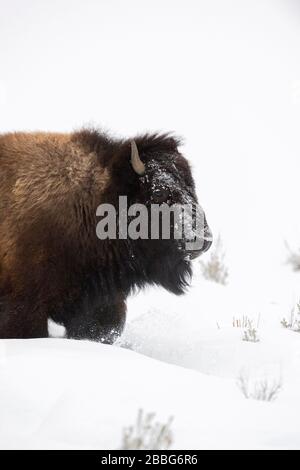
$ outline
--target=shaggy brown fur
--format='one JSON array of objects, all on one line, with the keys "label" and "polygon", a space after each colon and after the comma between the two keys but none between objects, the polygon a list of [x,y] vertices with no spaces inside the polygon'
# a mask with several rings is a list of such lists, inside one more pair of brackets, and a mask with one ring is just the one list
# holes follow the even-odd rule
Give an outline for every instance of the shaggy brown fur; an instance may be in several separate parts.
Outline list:
[{"label": "shaggy brown fur", "polygon": [[[150,187],[137,176],[130,164],[130,140],[113,140],[98,131],[84,130],[71,134],[41,133],[12,133],[0,136],[0,338],[44,337],[48,335],[47,320],[51,318],[65,325],[69,337],[95,339],[110,342],[121,332],[125,321],[125,299],[132,288],[149,283],[157,283],[176,293],[180,293],[186,282],[185,277],[190,271],[189,263],[180,255],[174,245],[138,241],[134,244],[127,241],[99,240],[96,235],[96,208],[103,202],[117,203],[118,195],[127,195],[130,201],[146,202],[149,198]],[[167,168],[171,161],[180,177],[179,187],[187,188],[196,200],[193,183],[188,163],[177,151],[178,140],[166,135],[147,135],[136,139],[141,157],[145,162],[155,159]]]}]

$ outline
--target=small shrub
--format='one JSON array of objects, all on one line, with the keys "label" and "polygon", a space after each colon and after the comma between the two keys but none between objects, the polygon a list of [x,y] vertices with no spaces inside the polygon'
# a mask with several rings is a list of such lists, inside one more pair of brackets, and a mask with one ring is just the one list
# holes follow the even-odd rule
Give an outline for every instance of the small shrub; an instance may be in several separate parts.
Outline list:
[{"label": "small shrub", "polygon": [[173,441],[173,435],[170,428],[173,418],[169,418],[168,422],[164,424],[154,421],[155,413],[148,413],[144,415],[143,410],[139,409],[137,419],[135,425],[127,427],[123,430],[123,437],[121,450],[167,450],[171,445]]},{"label": "small shrub", "polygon": [[270,380],[270,378],[266,378],[250,382],[248,378],[245,374],[241,374],[237,380],[237,384],[246,399],[255,399],[255,400],[271,402],[275,400],[282,389],[282,384],[281,379],[276,379]]},{"label": "small shrub", "polygon": [[244,331],[244,335],[242,339],[243,341],[254,342],[259,342],[260,340],[258,336],[256,328],[255,329],[252,325],[252,322],[249,322],[248,326]]},{"label": "small shrub", "polygon": [[289,319],[283,318],[281,321],[281,325],[285,328],[289,329],[296,332],[300,332],[300,300],[295,307],[293,307],[290,313],[290,317]]},{"label": "small shrub", "polygon": [[298,249],[289,248],[291,247],[286,243],[286,245],[289,255],[288,253],[287,263],[291,265],[292,269],[295,271],[299,271],[300,269],[300,248]]},{"label": "small shrub", "polygon": [[226,285],[228,278],[229,273],[224,261],[225,257],[225,252],[223,251],[221,238],[219,236],[209,257],[207,261],[200,261],[200,263],[202,274],[205,279],[210,280],[223,285]]}]

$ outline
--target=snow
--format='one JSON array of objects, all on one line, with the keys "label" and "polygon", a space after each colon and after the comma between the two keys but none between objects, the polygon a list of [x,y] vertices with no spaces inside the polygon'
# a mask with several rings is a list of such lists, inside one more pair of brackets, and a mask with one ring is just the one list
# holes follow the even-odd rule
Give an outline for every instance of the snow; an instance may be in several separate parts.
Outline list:
[{"label": "snow", "polygon": [[[249,365],[256,368],[274,364],[286,371],[294,364],[293,372],[297,375],[298,359],[297,349],[300,339],[296,333],[282,328],[281,321],[284,317],[289,318],[291,308],[295,305],[297,288],[300,276],[291,273],[288,282],[273,286],[274,290],[271,297],[268,291],[260,292],[256,289],[253,300],[253,285],[239,286],[235,283],[224,286],[201,279],[200,268],[195,260],[193,284],[185,296],[176,297],[166,292],[161,292],[156,287],[129,299],[128,307],[130,316],[120,343],[137,351],[163,361],[174,363],[186,367],[191,367],[204,373],[227,377],[237,377],[239,371]],[[243,316],[248,317],[258,329],[260,343],[254,344],[242,341],[244,329],[233,327],[234,318],[242,319]],[[288,267],[282,272],[287,276]]]},{"label": "snow", "polygon": [[[161,422],[173,415],[174,448],[273,448],[300,449],[299,417],[300,395],[300,334],[283,328],[280,323],[300,299],[300,273],[293,272],[285,262],[288,255],[284,242],[299,248],[300,62],[299,4],[293,0],[213,1],[191,0],[188,8],[179,0],[153,1],[147,5],[136,0],[103,2],[58,1],[54,0],[42,2],[4,1],[0,24],[1,75],[0,80],[0,131],[23,130],[71,130],[91,121],[126,136],[145,131],[172,130],[186,138],[182,151],[191,161],[199,198],[215,237],[220,233],[226,254],[225,261],[229,271],[228,286],[218,285],[202,278],[199,260],[194,261],[195,276],[190,290],[180,298],[157,288],[148,289],[129,299],[127,325],[122,338],[113,346],[62,339],[0,340],[0,448],[120,448],[123,427],[134,423],[139,408],[155,413]],[[283,384],[274,402],[246,399],[237,385],[240,376],[247,377],[252,388],[265,379]],[[233,318],[249,317],[257,328],[260,342],[243,342],[243,328],[233,327]],[[63,330],[52,323],[49,327],[52,336],[63,336]]]},{"label": "snow", "polygon": [[181,449],[222,448],[290,448],[299,446],[298,422],[295,418],[299,412],[298,390],[286,390],[286,397],[279,397],[275,403],[266,403],[245,399],[232,380],[211,376],[150,359],[129,350],[94,343],[57,339],[50,340],[2,341],[2,363],[1,367],[0,404],[1,413],[0,432],[1,448],[79,448],[112,449],[120,448],[123,427],[133,423],[139,407],[149,410],[154,410],[162,421],[173,415],[175,420],[172,429],[175,437],[174,446]]},{"label": "snow", "polygon": [[[196,274],[190,291],[186,296],[176,297],[156,289],[144,291],[130,299],[128,307],[130,313],[125,332],[116,345],[110,346],[90,342],[61,339],[35,340],[2,340],[0,344],[0,448],[63,448],[116,449],[121,447],[123,428],[134,423],[139,409],[155,413],[159,422],[166,422],[170,416],[174,416],[172,427],[174,437],[173,448],[184,449],[236,449],[255,448],[259,449],[300,448],[299,424],[297,418],[300,412],[300,361],[299,334],[282,328],[280,322],[285,307],[278,296],[273,297],[270,302],[259,301],[259,343],[242,342],[243,329],[232,326],[233,316],[246,315],[258,322],[258,310],[246,303],[241,292],[237,300],[236,286],[221,286],[202,279],[195,265]],[[241,376],[248,377],[251,388],[259,381],[267,379],[270,383],[280,381],[283,387],[274,403],[245,398],[237,385],[237,379]],[[51,330],[54,334],[60,333],[52,323]]]}]

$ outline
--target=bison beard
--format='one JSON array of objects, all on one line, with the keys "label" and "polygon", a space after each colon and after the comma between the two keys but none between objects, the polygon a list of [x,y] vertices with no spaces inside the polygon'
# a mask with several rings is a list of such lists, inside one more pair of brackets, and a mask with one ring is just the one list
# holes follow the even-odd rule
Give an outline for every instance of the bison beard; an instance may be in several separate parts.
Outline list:
[{"label": "bison beard", "polygon": [[126,314],[126,299],[131,291],[149,284],[157,284],[176,294],[181,294],[188,284],[191,273],[191,266],[183,250],[173,240],[99,240],[96,235],[96,209],[100,203],[117,204],[118,195],[126,195],[130,202],[148,203],[151,196],[151,171],[148,176],[149,185],[141,181],[144,167],[147,173],[147,162],[155,160],[169,176],[173,175],[178,183],[181,192],[187,191],[195,201],[194,186],[188,163],[177,150],[179,141],[167,135],[146,135],[135,139],[142,161],[130,164],[131,147],[129,140],[114,140],[101,133],[89,129],[71,134],[23,133],[0,135],[0,338],[28,338],[48,336],[47,322],[50,318],[66,327],[67,336],[71,338],[100,340],[111,344],[123,330]]}]

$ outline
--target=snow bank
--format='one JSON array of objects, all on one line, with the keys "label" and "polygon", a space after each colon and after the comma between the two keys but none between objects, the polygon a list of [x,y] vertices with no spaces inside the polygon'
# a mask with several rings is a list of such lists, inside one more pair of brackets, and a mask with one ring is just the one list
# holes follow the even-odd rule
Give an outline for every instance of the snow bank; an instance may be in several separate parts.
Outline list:
[{"label": "snow bank", "polygon": [[285,448],[298,447],[300,443],[299,428],[296,418],[299,414],[299,388],[289,395],[289,402],[281,395],[275,403],[266,403],[245,399],[232,380],[212,377],[176,366],[168,365],[124,349],[94,343],[56,339],[43,340],[1,340],[0,383],[0,448],[77,448],[114,449],[120,447],[122,428],[134,422],[139,406],[146,411],[156,411],[158,419],[163,421],[173,414],[174,448],[184,449],[219,448]]},{"label": "snow bank", "polygon": [[[195,369],[204,373],[221,377],[236,378],[242,370],[260,369],[266,373],[276,371],[277,375],[286,375],[297,376],[300,369],[299,356],[300,335],[281,328],[281,321],[284,317],[288,318],[291,310],[298,299],[299,276],[282,269],[277,271],[282,275],[273,277],[271,272],[267,280],[259,279],[259,283],[251,282],[242,283],[232,282],[226,287],[202,279],[196,263],[194,277],[191,288],[186,295],[177,297],[159,289],[153,289],[142,292],[130,299],[128,305],[128,319],[125,331],[118,344],[160,360]],[[233,327],[233,320],[241,318],[246,315],[258,331],[260,342],[254,344],[242,341],[244,329]]]}]

